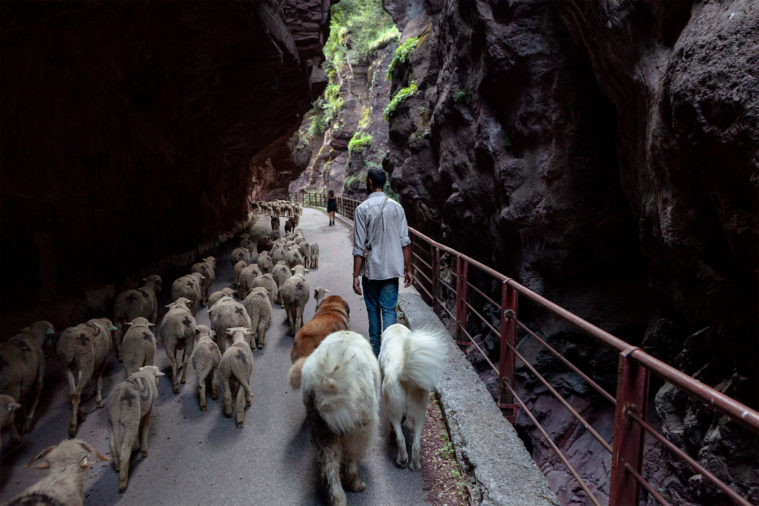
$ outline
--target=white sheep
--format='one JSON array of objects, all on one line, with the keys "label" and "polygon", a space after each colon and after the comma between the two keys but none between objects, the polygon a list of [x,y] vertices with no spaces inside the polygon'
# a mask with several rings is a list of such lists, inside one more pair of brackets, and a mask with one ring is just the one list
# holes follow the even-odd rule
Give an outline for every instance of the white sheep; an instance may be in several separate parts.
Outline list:
[{"label": "white sheep", "polygon": [[327,293],[330,293],[330,290],[322,287],[316,287],[314,290],[315,307],[315,311],[317,311],[321,303],[325,298]]},{"label": "white sheep", "polygon": [[201,285],[201,290],[202,294],[201,299],[201,304],[208,306],[208,301],[209,291],[215,279],[215,271],[216,259],[212,256],[208,256],[201,262],[193,264],[191,268],[192,273],[196,272],[202,274],[204,278]]},{"label": "white sheep", "polygon": [[21,405],[15,401],[15,399],[9,395],[4,394],[0,394],[0,430],[7,428],[9,431],[12,444],[18,444],[21,442],[21,438],[15,426],[15,411],[21,407]]},{"label": "white sheep", "polygon": [[282,295],[282,289],[285,282],[288,279],[292,276],[292,272],[285,261],[283,260],[276,264],[272,271],[272,276],[276,283],[279,291],[278,295],[279,295],[277,302],[283,306]]},{"label": "white sheep", "polygon": [[[114,304],[114,322],[123,334],[124,330],[122,326],[126,321],[131,321],[140,316],[148,319],[150,322],[155,323],[157,319],[157,295],[161,292],[162,286],[162,280],[160,276],[156,275],[150,275],[142,280],[143,286],[137,289],[123,291],[117,295]],[[120,358],[120,350],[117,349]]]},{"label": "white sheep", "polygon": [[291,249],[285,251],[284,258],[290,268],[292,268],[298,265],[304,265],[304,261],[302,256],[296,247],[292,247]]},{"label": "white sheep", "polygon": [[282,291],[282,298],[290,327],[293,337],[303,325],[303,312],[310,295],[310,290],[304,275],[297,273],[284,283]]},{"label": "white sheep", "polygon": [[319,247],[318,243],[311,243],[309,246],[309,252],[308,257],[309,259],[307,267],[311,269],[318,269],[319,251]]},{"label": "white sheep", "polygon": [[24,422],[22,428],[23,432],[30,432],[42,388],[45,369],[45,359],[43,348],[45,340],[54,333],[54,326],[48,321],[37,321],[6,342],[0,344],[0,391],[14,398],[24,409]]},{"label": "white sheep", "polygon": [[309,267],[309,264],[308,264],[310,256],[309,252],[310,250],[309,244],[305,241],[301,241],[300,243],[293,243],[297,249],[304,261],[304,266]]},{"label": "white sheep", "polygon": [[268,273],[272,272],[273,266],[275,265],[275,261],[273,257],[267,253],[268,254],[260,254],[256,262],[260,269],[262,273]]},{"label": "white sheep", "polygon": [[69,381],[72,412],[69,427],[69,436],[73,438],[76,434],[79,418],[85,418],[80,410],[81,394],[87,384],[96,376],[96,407],[103,407],[102,394],[102,375],[107,364],[112,338],[111,332],[115,329],[110,320],[103,318],[90,320],[85,323],[65,329],[62,334],[57,345],[57,353],[66,370],[66,375]]},{"label": "white sheep", "polygon": [[35,456],[25,467],[29,467],[39,460],[33,467],[37,469],[50,469],[49,474],[29,487],[20,494],[11,499],[7,505],[54,505],[79,506],[83,505],[84,488],[88,475],[89,469],[97,460],[106,461],[111,460],[102,455],[86,442],[80,439],[62,440],[58,445],[50,446]]},{"label": "white sheep", "polygon": [[197,329],[197,323],[190,310],[190,301],[185,298],[180,298],[166,306],[170,310],[164,315],[159,328],[160,335],[172,370],[172,383],[173,393],[177,394],[179,390],[177,381],[178,355],[181,350],[183,352],[181,384],[186,383],[187,361],[193,351]]},{"label": "white sheep", "polygon": [[[234,284],[236,287],[239,283],[239,280],[242,270],[250,264],[244,260],[239,260],[234,264],[233,271],[233,278]],[[213,304],[209,302],[209,307],[213,305]]]},{"label": "white sheep", "polygon": [[172,285],[171,300],[176,300],[180,298],[185,298],[191,301],[190,309],[194,316],[197,312],[202,295],[202,289],[205,278],[204,275],[198,272],[194,272],[183,276],[175,280]]},{"label": "white sheep", "polygon": [[263,287],[256,287],[244,299],[243,304],[251,320],[251,328],[256,339],[251,338],[251,348],[257,347],[259,349],[264,348],[266,330],[270,323],[271,319],[272,307],[267,289]]},{"label": "white sheep", "polygon": [[244,306],[230,297],[223,297],[213,306],[208,310],[212,328],[216,335],[221,353],[223,354],[227,347],[228,336],[226,331],[230,328],[240,327],[251,328],[251,320]]},{"label": "white sheep", "polygon": [[[248,343],[251,332],[248,327],[235,327],[226,330],[225,335],[231,336],[233,342],[222,355],[219,369],[224,389],[224,415],[230,418],[233,414],[232,403],[232,396],[236,395],[234,406],[235,421],[238,428],[243,427],[245,407],[252,404],[252,391],[249,383],[252,370],[253,355]],[[236,392],[232,392],[232,377],[236,380]]]},{"label": "white sheep", "polygon": [[[280,261],[285,260],[285,245],[277,243],[274,244],[270,253],[270,256],[272,264],[275,265]],[[260,262],[260,257],[259,260]]]},{"label": "white sheep", "polygon": [[243,260],[247,262],[251,262],[251,250],[242,247],[238,247],[233,250],[231,254],[231,258],[233,264],[241,260]]},{"label": "white sheep", "polygon": [[157,390],[158,378],[163,375],[156,366],[144,366],[114,387],[106,400],[106,407],[108,422],[109,444],[115,470],[119,473],[118,489],[121,494],[125,491],[128,483],[129,467],[133,444],[138,438],[142,457],[148,457],[148,438],[150,431],[150,416],[154,402],[158,395]]},{"label": "white sheep", "polygon": [[222,289],[214,292],[209,296],[208,301],[208,307],[211,307],[223,297],[228,296],[232,297],[234,294],[234,289],[227,287]]},{"label": "white sheep", "polygon": [[267,273],[259,276],[254,279],[251,285],[251,289],[258,287],[262,287],[266,288],[269,292],[269,296],[270,302],[273,305],[276,300],[278,300],[278,293],[279,291],[276,282],[273,277],[271,273]]},{"label": "white sheep", "polygon": [[219,380],[219,373],[218,369],[221,361],[221,353],[217,344],[213,341],[212,332],[206,325],[198,325],[198,335],[193,353],[191,357],[191,362],[196,374],[198,390],[199,402],[201,411],[207,411],[206,390],[206,380],[210,375],[211,381],[211,396],[214,400],[218,398]]},{"label": "white sheep", "polygon": [[243,299],[245,298],[252,288],[253,280],[263,273],[257,264],[251,264],[242,269],[237,285],[237,292],[238,298]]},{"label": "white sheep", "polygon": [[149,322],[144,318],[140,317],[126,324],[130,327],[124,336],[122,343],[123,357],[123,364],[125,372],[125,377],[127,378],[142,367],[155,364],[156,340],[151,328],[155,325]]}]

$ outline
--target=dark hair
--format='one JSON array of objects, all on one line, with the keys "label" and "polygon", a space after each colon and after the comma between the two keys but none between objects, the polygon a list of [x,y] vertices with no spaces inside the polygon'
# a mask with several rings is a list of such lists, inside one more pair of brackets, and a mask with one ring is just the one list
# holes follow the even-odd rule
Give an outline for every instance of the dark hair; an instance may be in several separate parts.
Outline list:
[{"label": "dark hair", "polygon": [[334,190],[329,190],[328,194],[330,198],[331,197],[334,197]]},{"label": "dark hair", "polygon": [[379,190],[383,188],[385,184],[386,180],[386,175],[384,171],[379,169],[370,169],[367,175],[367,179],[372,181],[374,185],[374,188]]}]

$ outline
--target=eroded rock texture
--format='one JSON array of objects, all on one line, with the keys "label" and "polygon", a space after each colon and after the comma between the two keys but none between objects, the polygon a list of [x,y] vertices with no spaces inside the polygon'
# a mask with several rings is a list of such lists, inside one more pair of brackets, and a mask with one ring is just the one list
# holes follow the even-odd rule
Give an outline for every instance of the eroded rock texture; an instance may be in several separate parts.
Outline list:
[{"label": "eroded rock texture", "polygon": [[[388,123],[383,116],[383,111],[389,100],[391,84],[385,74],[398,44],[391,41],[376,50],[370,58],[353,65],[344,65],[338,73],[340,88],[339,94],[343,101],[338,117],[323,135],[317,135],[308,143],[300,142],[297,134],[290,140],[291,152],[291,163],[285,170],[303,171],[288,186],[291,195],[301,191],[318,192],[333,190],[339,196],[361,200],[365,197],[365,174],[371,168],[379,168],[388,151]],[[357,133],[361,135],[370,135],[372,139],[370,144],[363,149],[349,153],[349,141]],[[305,115],[300,131],[305,130],[311,120],[310,115]]]},{"label": "eroded rock texture", "polygon": [[[1,2],[2,24],[2,329],[5,334],[43,316],[59,325],[69,324],[73,313],[60,314],[53,309],[62,302],[82,299],[87,291],[116,282],[158,260],[216,239],[245,216],[254,178],[265,164],[275,164],[286,142],[326,82],[319,65],[328,26],[329,0],[265,0],[248,2]],[[287,175],[270,173],[263,188],[285,187]]]},{"label": "eroded rock texture", "polygon": [[[420,42],[406,66],[396,71],[393,92],[415,81],[420,90],[402,104],[390,121],[390,152],[385,162],[412,225],[491,265],[622,338],[647,349],[711,385],[725,388],[752,406],[757,406],[757,308],[759,213],[759,4],[750,0],[716,2],[596,1],[384,0],[405,38],[419,36]],[[693,431],[686,448],[744,493],[756,494],[758,480],[748,472],[727,473],[721,459],[730,452],[716,443],[717,419],[682,405],[666,408],[668,396],[655,404],[660,417],[668,409]],[[520,306],[521,314],[613,390],[616,357],[593,351],[591,343],[568,344],[578,338],[561,326]],[[654,480],[677,502],[710,500],[711,490],[681,467],[670,468],[668,455]],[[545,403],[538,386],[528,383],[524,387],[540,413],[552,420],[550,429],[572,453],[580,431],[554,416],[560,406]],[[569,483],[558,494],[569,503],[576,492],[558,462],[535,455],[554,484]],[[582,466],[589,470],[593,488],[605,489],[603,457],[585,454]],[[756,452],[748,452],[731,468],[756,468]],[[559,365],[538,357],[544,370],[554,371]],[[680,427],[670,416],[665,432]],[[569,384],[565,391],[576,397],[576,388]],[[599,419],[605,434],[608,419]]]}]

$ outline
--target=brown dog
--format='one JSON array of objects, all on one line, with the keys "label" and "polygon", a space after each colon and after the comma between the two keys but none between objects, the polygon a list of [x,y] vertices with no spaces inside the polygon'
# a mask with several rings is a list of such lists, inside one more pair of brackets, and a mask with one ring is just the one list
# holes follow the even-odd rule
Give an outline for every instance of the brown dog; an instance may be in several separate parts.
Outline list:
[{"label": "brown dog", "polygon": [[306,359],[329,334],[342,330],[348,330],[349,320],[349,306],[341,296],[333,295],[325,298],[317,308],[314,317],[300,328],[295,335],[291,356],[293,364],[289,371],[289,380],[292,388],[300,388],[301,380],[301,370]]}]

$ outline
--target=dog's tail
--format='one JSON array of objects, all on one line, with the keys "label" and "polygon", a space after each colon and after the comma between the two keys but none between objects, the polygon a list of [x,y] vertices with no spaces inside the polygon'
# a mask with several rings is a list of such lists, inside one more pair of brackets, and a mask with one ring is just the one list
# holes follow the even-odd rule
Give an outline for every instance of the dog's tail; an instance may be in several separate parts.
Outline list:
[{"label": "dog's tail", "polygon": [[409,381],[426,390],[433,390],[441,375],[447,354],[445,343],[445,332],[429,328],[423,328],[412,331],[404,343],[405,361],[402,373],[400,375],[401,380]]},{"label": "dog's tail", "polygon": [[301,384],[302,369],[307,357],[301,357],[294,362],[289,371],[288,375],[289,381],[291,386],[296,389],[300,388]]}]

